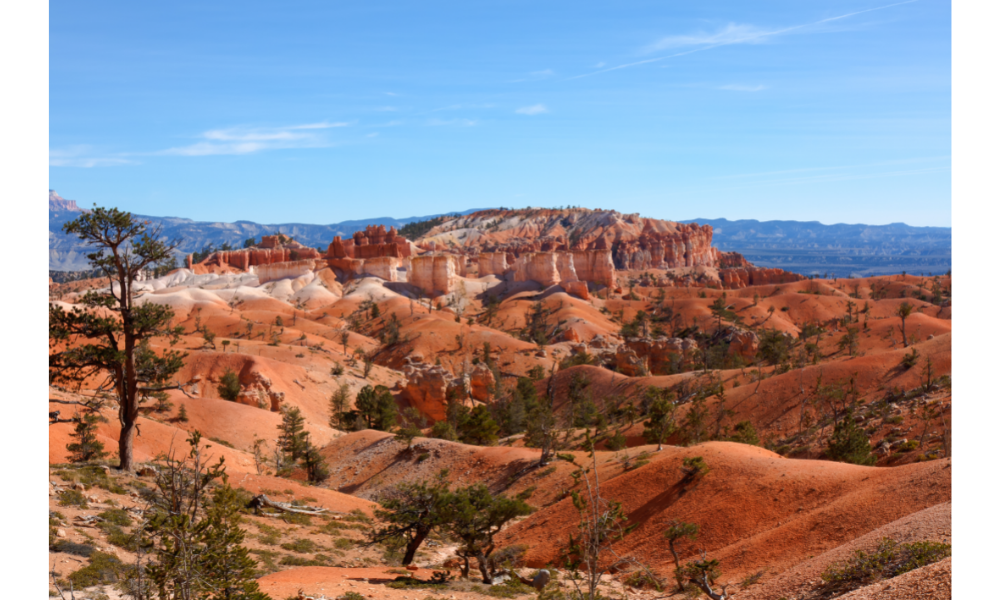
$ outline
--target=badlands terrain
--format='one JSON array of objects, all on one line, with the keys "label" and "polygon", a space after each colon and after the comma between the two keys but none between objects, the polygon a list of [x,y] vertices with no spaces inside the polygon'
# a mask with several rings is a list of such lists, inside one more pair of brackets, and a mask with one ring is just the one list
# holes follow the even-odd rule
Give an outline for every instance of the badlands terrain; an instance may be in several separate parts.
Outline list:
[{"label": "badlands terrain", "polygon": [[[392,228],[372,227],[330,241],[325,252],[276,234],[135,283],[138,302],[168,305],[184,332],[176,346],[154,339],[153,351],[182,350],[187,356],[165,401],[144,404],[136,446],[136,461],[149,464],[199,430],[214,456],[223,457],[231,485],[274,500],[327,509],[321,516],[245,514],[246,545],[258,563],[260,588],[274,598],[337,598],[350,591],[375,599],[514,597],[535,589],[482,584],[477,578],[426,588],[388,585],[407,573],[426,582],[434,571],[458,572],[453,540],[435,535],[417,551],[416,571],[401,569],[398,554],[365,542],[379,502],[401,484],[430,480],[444,469],[454,487],[480,483],[508,497],[527,492],[533,514],[516,520],[498,535],[498,548],[521,548],[516,572],[527,579],[541,567],[554,573],[546,592],[571,590],[562,555],[580,520],[571,495],[584,489],[577,463],[601,479],[601,497],[621,503],[630,532],[613,544],[616,554],[633,558],[651,574],[645,581],[624,570],[604,576],[600,591],[607,597],[685,598],[674,583],[674,560],[663,533],[675,520],[699,525],[698,539],[677,545],[682,564],[705,556],[719,561],[719,581],[733,598],[950,598],[950,557],[888,579],[833,591],[821,575],[859,550],[871,553],[885,537],[900,542],[951,542],[951,277],[910,273],[867,278],[821,279],[753,266],[740,255],[712,247],[712,227],[663,221],[601,210],[490,210]],[[153,469],[133,474],[69,464],[72,422],[55,422],[49,432],[52,569],[63,581],[92,562],[82,545],[130,563],[136,555],[95,517],[117,508],[134,516]],[[273,459],[284,412],[297,407],[330,473],[322,483],[311,483],[301,467],[277,474]],[[347,390],[348,412],[363,387],[387,387],[400,416],[387,431],[336,418],[330,399]],[[524,412],[528,396],[549,404],[555,417],[556,453],[543,465]],[[849,423],[869,441],[863,464],[851,464],[830,451],[835,428]],[[660,448],[645,433],[651,399],[671,398],[675,426]],[[50,386],[50,410],[71,418],[77,404],[98,394],[96,377],[79,388]],[[50,301],[70,310],[87,290],[107,289],[108,281],[92,279],[50,285]],[[109,403],[96,432],[116,465],[117,415]],[[225,374],[235,372],[240,386],[235,400],[222,399]],[[709,472],[691,476],[683,461],[700,456]],[[90,596],[120,597],[111,585],[88,588]],[[411,443],[396,433],[400,424],[421,428]],[[488,415],[494,426],[471,426],[469,415]],[[70,491],[82,491],[83,502],[66,502]]]}]

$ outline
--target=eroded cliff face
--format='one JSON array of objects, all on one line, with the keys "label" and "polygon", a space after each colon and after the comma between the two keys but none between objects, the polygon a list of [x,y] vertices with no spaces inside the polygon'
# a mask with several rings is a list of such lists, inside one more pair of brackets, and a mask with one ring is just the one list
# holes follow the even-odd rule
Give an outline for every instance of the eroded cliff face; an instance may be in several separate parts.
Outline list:
[{"label": "eroded cliff face", "polygon": [[345,240],[336,235],[327,250],[327,257],[333,259],[353,258],[362,259],[383,258],[387,257],[404,258],[412,255],[410,242],[398,234],[393,226],[387,231],[383,225],[373,226],[369,225],[364,231],[355,232],[352,237]]},{"label": "eroded cliff face", "polygon": [[759,268],[751,266],[731,269],[721,269],[718,273],[724,287],[730,289],[738,289],[753,286],[788,283],[804,280],[805,276],[775,268]]},{"label": "eroded cliff face", "polygon": [[272,281],[288,278],[296,278],[316,270],[316,261],[312,260],[299,260],[297,261],[289,261],[270,264],[263,264],[256,267],[259,285]]},{"label": "eroded cliff face", "polygon": [[458,277],[458,257],[453,255],[425,255],[411,257],[410,264],[409,282],[417,287],[430,296],[449,293],[453,290]]},{"label": "eroded cliff face", "polygon": [[508,271],[507,254],[502,252],[493,253],[489,252],[485,252],[478,255],[477,259],[478,263],[478,273],[479,277],[483,277],[491,275],[502,277]]},{"label": "eroded cliff face", "polygon": [[536,253],[527,253],[520,256],[514,266],[514,280],[519,282],[528,281],[534,281],[546,287],[558,284],[560,280],[555,253],[549,252],[538,252]]},{"label": "eroded cliff face", "polygon": [[572,252],[574,269],[579,280],[593,283],[611,288],[616,288],[616,280],[615,269],[610,250],[580,250]]},{"label": "eroded cliff face", "polygon": [[463,384],[442,367],[414,361],[408,357],[403,369],[406,378],[406,382],[401,395],[406,399],[419,411],[434,421],[446,420],[447,402],[448,393],[450,389],[461,389]]}]

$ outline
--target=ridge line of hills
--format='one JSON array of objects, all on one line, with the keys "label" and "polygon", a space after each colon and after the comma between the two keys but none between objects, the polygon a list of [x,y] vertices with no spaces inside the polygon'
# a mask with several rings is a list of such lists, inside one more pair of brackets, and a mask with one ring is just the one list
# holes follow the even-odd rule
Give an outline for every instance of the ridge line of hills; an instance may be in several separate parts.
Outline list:
[{"label": "ridge line of hills", "polygon": [[[677,222],[713,226],[712,245],[723,251],[736,251],[758,267],[774,267],[805,275],[827,275],[832,277],[867,276],[905,272],[943,274],[951,269],[951,227],[913,227],[900,222],[884,225],[846,224],[826,225],[818,222],[709,219],[694,219]],[[240,247],[245,239],[278,232],[289,236],[308,246],[325,249],[335,235],[349,236],[368,225],[380,225],[397,227],[446,215],[466,215],[485,209],[477,208],[459,212],[401,218],[386,217],[352,220],[328,224],[287,223],[261,224],[244,219],[229,223],[196,221],[181,217],[164,217],[136,215],[161,225],[167,236],[181,238],[180,254],[187,254],[201,250],[210,245],[218,247],[225,243]],[[80,271],[89,269],[85,250],[76,237],[62,232],[63,224],[77,217],[81,210],[73,200],[66,200],[50,189],[49,210],[49,269],[55,271]]]}]

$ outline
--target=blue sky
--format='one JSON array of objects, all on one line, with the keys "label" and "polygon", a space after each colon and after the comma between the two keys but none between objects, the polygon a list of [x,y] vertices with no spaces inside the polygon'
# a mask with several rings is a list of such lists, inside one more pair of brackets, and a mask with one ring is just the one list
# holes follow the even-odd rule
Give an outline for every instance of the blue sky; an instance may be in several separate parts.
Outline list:
[{"label": "blue sky", "polygon": [[50,187],[85,206],[96,203],[144,214],[221,221],[326,223],[377,216],[405,217],[491,206],[587,206],[677,220],[720,217],[951,226],[951,3],[937,0],[881,1],[517,2],[74,2],[54,0],[50,3]]}]

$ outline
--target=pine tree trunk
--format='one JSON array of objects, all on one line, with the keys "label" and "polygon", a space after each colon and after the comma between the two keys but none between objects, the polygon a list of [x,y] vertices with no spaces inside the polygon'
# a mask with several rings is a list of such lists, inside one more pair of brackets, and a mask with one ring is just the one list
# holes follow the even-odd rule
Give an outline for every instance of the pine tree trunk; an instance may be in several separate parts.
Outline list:
[{"label": "pine tree trunk", "polygon": [[419,547],[427,536],[429,532],[418,532],[412,540],[407,545],[405,554],[401,565],[407,565],[411,564]]},{"label": "pine tree trunk", "polygon": [[479,568],[485,584],[492,584],[492,578],[489,573],[487,566],[487,561],[485,555],[481,552],[476,555]]},{"label": "pine tree trunk", "polygon": [[120,470],[124,472],[129,472],[133,471],[133,451],[136,426],[134,419],[129,423],[122,427],[119,438],[119,446]]}]

